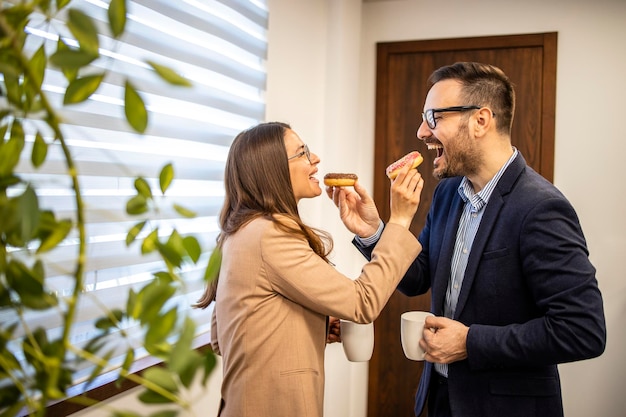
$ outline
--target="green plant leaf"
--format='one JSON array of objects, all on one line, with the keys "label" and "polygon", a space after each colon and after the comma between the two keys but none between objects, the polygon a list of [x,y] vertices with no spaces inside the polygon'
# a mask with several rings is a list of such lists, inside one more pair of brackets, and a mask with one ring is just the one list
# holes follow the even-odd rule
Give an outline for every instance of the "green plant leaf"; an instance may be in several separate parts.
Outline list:
[{"label": "green plant leaf", "polygon": [[104,77],[104,74],[96,74],[74,79],[69,83],[64,96],[63,104],[67,105],[70,104],[74,104],[82,102],[88,99],[99,87]]},{"label": "green plant leaf", "polygon": [[192,86],[191,82],[186,78],[182,76],[177,73],[172,69],[166,66],[156,63],[152,61],[146,61],[156,72],[161,78],[172,85],[189,87]]},{"label": "green plant leaf", "polygon": [[[53,234],[58,227],[58,223],[55,218],[54,213],[50,210],[41,210],[40,213],[39,227],[36,234],[36,238],[37,238],[42,242],[49,238],[51,234]],[[68,219],[67,221],[71,223]]]},{"label": "green plant leaf", "polygon": [[148,206],[146,198],[142,195],[137,195],[128,200],[126,207],[126,213],[133,215],[137,215],[142,214],[148,211]]},{"label": "green plant leaf", "polygon": [[31,161],[34,167],[38,168],[45,162],[47,155],[48,149],[48,145],[43,138],[40,132],[38,131],[35,136],[35,140],[33,146],[31,156]]},{"label": "green plant leaf", "polygon": [[168,271],[159,271],[153,274],[156,279],[161,283],[165,283],[169,284],[177,281],[177,279],[176,275],[171,273]]},{"label": "green plant leaf", "polygon": [[127,9],[126,0],[112,0],[109,4],[108,10],[108,14],[109,26],[114,37],[117,38],[125,31]]},{"label": "green plant leaf", "polygon": [[89,341],[83,348],[83,350],[96,356],[100,350],[106,346],[106,340],[105,340],[107,333],[101,333],[96,336],[89,340]]},{"label": "green plant leaf", "polygon": [[[153,367],[148,369],[143,373],[143,377],[147,380],[171,393],[178,393],[178,385],[174,377],[173,373],[162,367]],[[172,401],[150,390],[147,391],[139,395],[140,400],[145,403],[168,403]],[[143,395],[145,394],[151,394],[149,395]]]},{"label": "green plant leaf", "polygon": [[184,369],[184,356],[192,349],[192,345],[195,334],[196,328],[195,322],[189,317],[185,317],[185,318],[181,334],[172,351],[168,362],[168,366],[172,371],[178,372]]},{"label": "green plant leaf", "polygon": [[21,75],[21,68],[19,62],[11,52],[7,50],[2,50],[3,45],[9,44],[8,43],[6,38],[2,39],[0,36],[0,71],[5,77],[10,76],[16,79]]},{"label": "green plant leaf", "polygon": [[95,324],[95,327],[102,330],[108,330],[117,327],[120,322],[124,316],[124,312],[119,309],[113,309],[105,316],[98,319]]},{"label": "green plant leaf", "polygon": [[144,325],[154,319],[159,313],[162,307],[176,291],[176,288],[166,283],[161,283],[156,281],[152,281],[141,289],[136,298],[135,302],[139,307],[134,309],[135,316],[132,317],[139,320]]},{"label": "green plant leaf", "polygon": [[98,56],[82,50],[70,49],[58,49],[54,54],[50,56],[50,63],[55,66],[64,70],[75,70],[86,66],[95,60]]},{"label": "green plant leaf", "polygon": [[69,10],[67,26],[78,42],[82,50],[97,56],[99,47],[98,32],[92,19],[85,13],[78,9],[73,8]]},{"label": "green plant leaf", "polygon": [[170,162],[162,168],[159,176],[159,180],[160,188],[163,195],[171,184],[174,177],[174,171],[173,166]]},{"label": "green plant leaf", "polygon": [[[3,285],[1,286],[0,287],[0,307],[6,307],[12,305],[10,293],[8,289]],[[6,269],[6,265],[3,265],[0,272],[4,273]],[[7,263],[6,262],[6,259],[3,259],[3,264]],[[0,346],[0,351],[2,351],[4,347]],[[4,251],[4,249],[2,246],[2,250]],[[4,258],[4,254],[3,257]]]},{"label": "green plant leaf", "polygon": [[[131,366],[133,365],[135,358],[135,352],[133,348],[129,348],[126,353],[124,361],[121,368],[123,372],[128,373],[130,373]],[[116,382],[117,383],[121,383],[123,379],[119,378]]]},{"label": "green plant leaf", "polygon": [[153,252],[157,247],[158,241],[158,229],[154,229],[143,241],[141,247],[141,253],[145,255],[146,254]]},{"label": "green plant leaf", "polygon": [[25,242],[29,241],[34,235],[39,226],[40,218],[39,206],[37,194],[36,195],[35,191],[28,185],[23,194],[17,197],[18,209],[20,224],[20,241]]},{"label": "green plant leaf", "polygon": [[153,413],[149,414],[149,416],[147,417],[174,417],[178,416],[179,412],[176,410],[160,410],[162,411],[157,411]]},{"label": "green plant leaf", "polygon": [[50,234],[42,241],[36,253],[40,254],[48,251],[56,247],[59,243],[65,239],[71,230],[72,226],[72,222],[68,219],[64,219],[56,223],[54,228]]},{"label": "green plant leaf", "polygon": [[194,263],[198,261],[202,252],[202,249],[198,241],[195,237],[191,236],[186,236],[183,240],[183,244],[185,249],[187,253]]},{"label": "green plant leaf", "polygon": [[45,13],[50,9],[50,6],[51,0],[37,0],[36,3],[39,8]]},{"label": "green plant leaf", "polygon": [[41,91],[41,87],[44,77],[47,59],[43,45],[31,56],[28,65],[29,71],[25,71],[23,79],[23,94],[24,92],[21,108],[25,111],[30,112],[39,111],[42,107],[40,97]]},{"label": "green plant leaf", "polygon": [[5,71],[3,74],[5,89],[4,93],[9,102],[14,105],[18,108],[22,108],[22,96],[21,91],[22,91],[20,83],[19,74],[14,75]]},{"label": "green plant leaf", "polygon": [[[72,81],[77,77],[78,73],[78,67],[68,67],[60,66],[65,77],[68,81]],[[69,46],[65,43],[60,36],[57,42],[57,53],[70,50]]]},{"label": "green plant leaf", "polygon": [[143,221],[134,225],[129,231],[126,238],[126,245],[128,246],[135,241],[137,237],[141,232],[145,226],[147,222],[148,221]]},{"label": "green plant leaf", "polygon": [[176,306],[162,315],[157,315],[149,322],[145,338],[144,345],[145,349],[152,355],[158,357],[163,357],[171,352],[171,345],[167,342],[167,338],[174,328],[178,317]]},{"label": "green plant leaf", "polygon": [[183,255],[178,244],[171,241],[171,239],[164,244],[156,241],[156,247],[159,252],[165,261],[172,265],[179,268],[183,261]]},{"label": "green plant leaf", "polygon": [[174,346],[168,358],[168,368],[177,373],[181,381],[185,387],[190,387],[198,370],[202,369],[203,359],[200,354],[193,350],[192,344],[195,334],[196,327],[194,322],[190,317],[186,317],[184,323],[180,338]]},{"label": "green plant leaf", "polygon": [[215,248],[211,254],[208,263],[205,273],[204,279],[207,283],[211,282],[217,278],[219,274],[219,269],[220,271],[222,257],[221,256],[221,252],[219,248]]},{"label": "green plant leaf", "polygon": [[30,60],[29,64],[31,71],[32,78],[29,79],[31,86],[35,91],[39,91],[43,82],[47,61],[45,50],[43,44],[33,55]]},{"label": "green plant leaf", "polygon": [[18,294],[21,301],[26,307],[37,310],[46,309],[57,305],[57,300],[55,296],[45,291],[43,285],[43,277],[38,276],[36,273],[21,262],[16,260],[12,260],[7,264],[6,274],[6,278],[9,285]]},{"label": "green plant leaf", "polygon": [[209,377],[215,367],[217,363],[217,360],[214,353],[210,350],[206,350],[204,357],[204,373],[202,381],[202,386],[206,385]]},{"label": "green plant leaf", "polygon": [[40,222],[40,217],[38,207],[37,197],[33,190],[27,188],[24,193],[4,201],[0,206],[0,233],[4,238],[4,242],[9,245],[20,248],[26,246],[30,240],[35,234],[33,227],[37,228]]},{"label": "green plant leaf", "polygon": [[143,416],[139,414],[134,412],[129,411],[125,411],[115,410],[112,413],[112,417],[141,417]]},{"label": "green plant leaf", "polygon": [[71,0],[56,0],[57,10],[59,10],[65,7]]},{"label": "green plant leaf", "polygon": [[14,332],[18,324],[14,324],[6,328],[2,329],[1,334],[0,352],[0,356],[2,359],[2,365],[0,368],[0,378],[6,377],[13,371],[17,370],[21,370],[21,365],[16,357],[7,347],[7,343],[11,341],[14,337]]},{"label": "green plant leaf", "polygon": [[[4,146],[5,141],[5,137],[8,130],[9,125],[7,124],[2,124],[2,126],[0,126],[0,150],[3,144]],[[0,111],[2,115],[2,119],[5,117],[8,111],[9,110],[5,111]]]},{"label": "green plant leaf", "polygon": [[127,306],[126,310],[129,317],[136,319],[138,318],[140,313],[141,305],[138,294],[131,288],[129,290],[127,302]]},{"label": "green plant leaf", "polygon": [[147,390],[138,395],[138,399],[142,402],[146,404],[161,404],[172,403],[172,400],[159,394],[151,390]]},{"label": "green plant leaf", "polygon": [[[37,327],[34,331],[31,332],[31,337],[23,339],[22,344],[24,348],[23,350],[26,358],[33,366],[37,370],[42,370],[41,357],[40,353],[50,344],[45,330],[41,327]],[[26,348],[30,346],[30,350]],[[38,356],[34,356],[36,352]]]},{"label": "green plant leaf", "polygon": [[[23,406],[24,402],[19,400],[21,393],[19,389],[14,385],[3,385],[0,389],[0,409],[3,409],[2,416],[16,416],[20,410],[21,406]],[[8,407],[11,406],[11,407],[5,410],[4,411],[4,407]]]},{"label": "green plant leaf", "polygon": [[192,218],[196,217],[197,213],[191,210],[185,208],[175,203],[172,205],[176,212],[187,218]]},{"label": "green plant leaf", "polygon": [[135,179],[134,184],[135,189],[137,190],[139,194],[147,199],[151,199],[153,195],[152,194],[151,188],[147,181],[143,178],[139,177]]},{"label": "green plant leaf", "polygon": [[147,127],[148,121],[148,114],[143,100],[131,83],[126,80],[125,87],[125,115],[128,122],[134,130],[140,133],[144,133]]},{"label": "green plant leaf", "polygon": [[15,168],[19,162],[21,154],[25,144],[24,131],[21,122],[18,120],[14,120],[11,127],[10,139],[4,143],[1,148],[0,159],[0,178],[8,177],[12,176]]}]

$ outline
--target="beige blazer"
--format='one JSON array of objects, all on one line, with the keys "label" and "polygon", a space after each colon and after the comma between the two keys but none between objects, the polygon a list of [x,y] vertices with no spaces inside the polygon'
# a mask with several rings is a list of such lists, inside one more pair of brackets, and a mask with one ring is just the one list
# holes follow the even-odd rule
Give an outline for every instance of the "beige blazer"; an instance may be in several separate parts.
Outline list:
[{"label": "beige blazer", "polygon": [[387,225],[373,253],[372,260],[364,266],[360,276],[355,281],[342,274],[315,254],[304,239],[281,231],[268,219],[256,219],[225,241],[212,326],[213,349],[222,356],[223,370],[221,417],[323,417],[324,357],[327,315],[364,323],[372,322],[379,314],[421,248],[415,236],[407,230],[394,224]]}]

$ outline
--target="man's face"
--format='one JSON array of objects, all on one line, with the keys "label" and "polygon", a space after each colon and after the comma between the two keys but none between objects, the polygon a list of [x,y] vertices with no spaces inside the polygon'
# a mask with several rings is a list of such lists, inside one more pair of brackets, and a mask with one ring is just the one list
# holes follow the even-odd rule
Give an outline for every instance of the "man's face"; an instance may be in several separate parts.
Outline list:
[{"label": "man's face", "polygon": [[[433,162],[433,176],[438,179],[455,176],[470,176],[478,172],[481,161],[481,155],[470,134],[469,127],[469,119],[474,110],[464,111],[434,112],[433,115],[436,126],[432,129],[426,121],[422,122],[417,131],[418,138],[424,141],[430,150],[435,150],[437,155]],[[461,83],[454,80],[444,80],[435,84],[428,93],[424,107],[424,112],[430,109],[438,109],[459,106],[465,106],[475,104],[460,102]]]}]

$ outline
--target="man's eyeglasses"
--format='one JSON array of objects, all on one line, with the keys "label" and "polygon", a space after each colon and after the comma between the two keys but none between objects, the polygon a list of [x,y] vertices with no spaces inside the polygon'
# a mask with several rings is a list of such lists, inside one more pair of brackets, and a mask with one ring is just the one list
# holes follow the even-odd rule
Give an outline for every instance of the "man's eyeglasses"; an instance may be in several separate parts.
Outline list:
[{"label": "man's eyeglasses", "polygon": [[301,156],[305,155],[310,165],[311,163],[312,165],[311,161],[310,152],[308,147],[305,143],[305,145],[303,145],[303,151],[296,154],[292,156],[288,157],[288,161],[289,160],[301,157]]},{"label": "man's eyeglasses", "polygon": [[422,119],[427,122],[428,127],[431,129],[435,129],[437,122],[436,123],[435,113],[446,112],[462,112],[472,110],[476,110],[482,108],[479,106],[472,105],[470,106],[457,106],[442,108],[429,109],[422,113]]}]

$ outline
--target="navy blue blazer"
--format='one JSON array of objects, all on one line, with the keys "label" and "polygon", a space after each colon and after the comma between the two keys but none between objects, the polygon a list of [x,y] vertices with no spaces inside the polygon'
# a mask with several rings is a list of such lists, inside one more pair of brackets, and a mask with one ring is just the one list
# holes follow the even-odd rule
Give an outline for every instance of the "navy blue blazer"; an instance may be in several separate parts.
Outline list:
[{"label": "navy blue blazer", "polygon": [[[556,188],[527,165],[520,153],[503,174],[489,200],[472,247],[454,319],[469,326],[467,345],[468,358],[449,365],[448,384],[451,408],[454,417],[540,417],[564,416],[557,364],[597,357],[605,350],[606,332],[602,299],[578,218],[571,204]],[[423,250],[398,286],[398,290],[409,296],[422,294],[432,288],[432,312],[443,317],[443,306],[451,268],[451,261],[463,202],[457,190],[463,177],[443,179],[436,188],[424,228],[419,237]],[[423,409],[433,366],[426,361],[416,398],[415,415],[419,415]],[[355,240],[354,244],[369,259],[372,247],[364,247]]]}]

